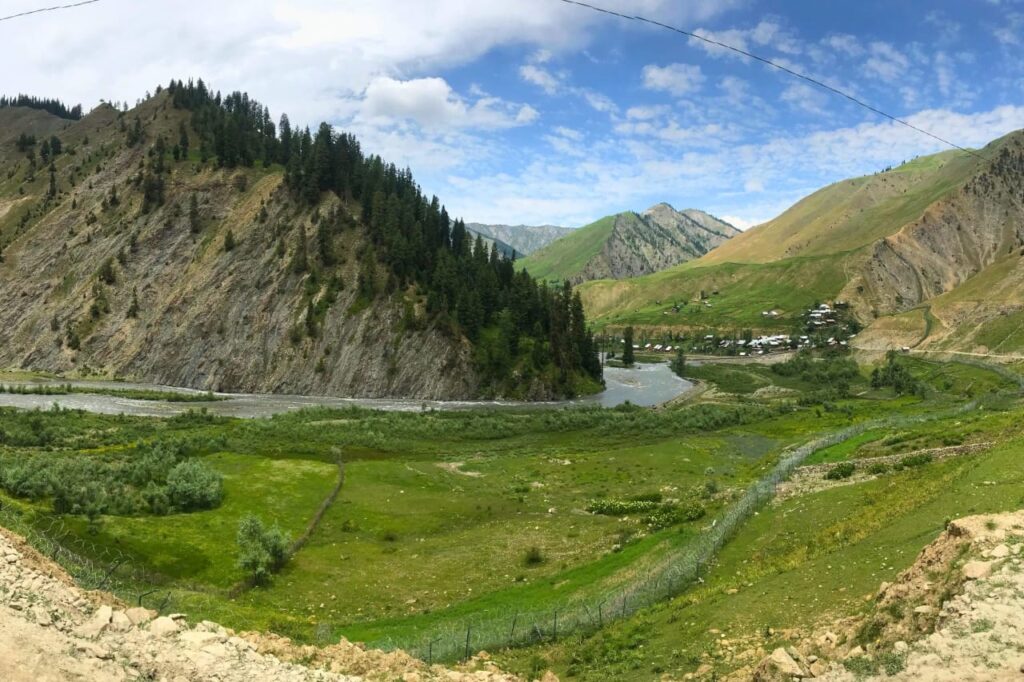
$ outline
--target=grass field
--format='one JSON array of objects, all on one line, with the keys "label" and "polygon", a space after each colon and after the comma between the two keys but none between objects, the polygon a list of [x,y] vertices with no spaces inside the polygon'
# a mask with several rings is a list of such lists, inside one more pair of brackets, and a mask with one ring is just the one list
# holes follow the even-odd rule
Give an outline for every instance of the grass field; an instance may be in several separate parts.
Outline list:
[{"label": "grass field", "polygon": [[[973,424],[984,438],[1002,437],[1001,445],[979,455],[940,462],[883,476],[869,482],[831,489],[770,506],[746,525],[721,554],[702,586],[668,603],[656,606],[588,638],[567,638],[561,643],[505,653],[501,661],[520,672],[551,666],[571,679],[600,680],[653,680],[666,673],[677,678],[707,663],[721,674],[756,660],[740,658],[743,651],[760,647],[769,650],[786,642],[783,633],[790,629],[828,628],[836,619],[861,612],[882,581],[891,580],[912,562],[921,548],[940,533],[947,519],[971,514],[1014,510],[1024,505],[1024,467],[1019,463],[1024,444],[1019,425],[1021,410],[1018,406],[1008,413],[979,414]],[[910,431],[924,442],[962,419],[953,419]],[[864,435],[861,445],[878,434]]]},{"label": "grass field", "polygon": [[[793,400],[753,401],[747,388],[759,381],[806,396],[820,388],[760,366],[706,365],[692,368],[720,390],[716,402],[658,410],[637,409],[399,414],[359,410],[313,410],[261,420],[236,420],[192,414],[164,420],[60,412],[0,411],[0,450],[39,457],[72,452],[85,459],[130,450],[138,443],[185,437],[200,445],[195,455],[223,476],[225,496],[216,509],[168,515],[106,516],[91,524],[77,514],[60,517],[79,547],[102,562],[115,553],[129,557],[122,576],[156,586],[165,608],[241,629],[270,629],[306,641],[326,641],[340,634],[376,645],[402,645],[418,654],[430,639],[459,633],[486,614],[554,613],[567,604],[623,589],[706,534],[746,488],[769,472],[787,449],[853,424],[903,415],[929,415],[957,407],[968,393],[987,398],[986,409],[946,421],[920,423],[884,433],[874,429],[813,455],[814,461],[833,461],[985,439],[1016,443],[1021,437],[1013,381],[980,367],[906,361],[916,376],[932,385],[924,400],[868,390],[832,406],[797,407]],[[1016,481],[1022,472],[1005,453],[1000,474],[974,470],[988,455],[943,462],[759,510],[724,549],[702,585],[595,635],[505,653],[507,665],[527,673],[538,657],[583,679],[653,679],[659,671],[691,671],[713,645],[708,628],[742,632],[770,623],[776,628],[813,609],[853,609],[860,593],[910,559],[939,521],[921,511],[961,489],[961,507],[972,499],[971,480]],[[264,586],[247,589],[236,563],[235,534],[242,515],[254,513],[296,538],[338,481],[338,456],[344,461],[345,486],[304,547]],[[706,516],[656,523],[642,512],[617,514],[589,513],[595,502],[625,504],[652,497],[700,504]],[[52,524],[51,504],[4,495],[4,509],[20,509],[41,529]],[[822,562],[856,568],[831,571],[815,578]],[[792,579],[801,587],[789,601],[782,595]],[[911,539],[889,528],[906,522]],[[985,504],[1011,503],[996,495]]]},{"label": "grass field", "polygon": [[[586,283],[579,288],[589,317],[598,329],[631,325],[657,329],[710,329],[739,331],[747,328],[759,331],[791,331],[800,324],[802,314],[814,304],[835,299],[845,284],[844,267],[845,260],[858,258],[857,253],[809,258],[796,258],[765,264],[746,264],[728,263],[705,265],[702,259],[648,276],[620,281],[604,280]],[[776,318],[764,318],[761,312],[775,309],[782,314]],[[706,297],[705,303],[698,300],[702,291]],[[672,310],[674,305],[680,305],[679,313]]]},{"label": "grass field", "polygon": [[580,228],[522,259],[517,262],[517,267],[528,270],[532,276],[540,280],[564,280],[578,274],[593,257],[600,253],[613,230],[617,216],[611,215],[600,219],[589,225]]}]

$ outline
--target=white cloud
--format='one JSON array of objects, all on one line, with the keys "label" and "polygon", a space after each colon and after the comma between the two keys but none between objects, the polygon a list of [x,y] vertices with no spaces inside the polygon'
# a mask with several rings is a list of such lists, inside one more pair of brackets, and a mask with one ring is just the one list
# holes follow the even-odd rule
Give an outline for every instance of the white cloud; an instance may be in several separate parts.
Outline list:
[{"label": "white cloud", "polygon": [[793,83],[785,88],[779,98],[791,106],[815,114],[821,114],[825,112],[827,97],[821,90],[805,83]]},{"label": "white cloud", "polygon": [[836,34],[825,38],[822,42],[823,44],[834,51],[850,57],[860,57],[865,51],[857,37],[849,34]]},{"label": "white cloud", "polygon": [[876,41],[869,46],[869,56],[864,65],[867,72],[872,75],[876,76],[886,82],[894,82],[905,74],[910,64],[909,60],[904,54],[888,43]]},{"label": "white cloud", "polygon": [[538,118],[538,112],[528,105],[518,105],[493,97],[483,97],[471,103],[455,94],[448,83],[443,79],[434,77],[402,81],[386,77],[378,77],[367,86],[359,106],[359,116],[378,122],[410,121],[426,128],[436,129],[459,128],[499,129],[529,124]]},{"label": "white cloud", "polygon": [[549,71],[541,67],[534,64],[525,64],[519,68],[520,77],[524,80],[541,88],[548,94],[555,94],[561,86],[561,80]]},{"label": "white cloud", "polygon": [[668,113],[670,109],[664,105],[655,105],[651,106],[638,106],[630,107],[626,112],[627,119],[644,120],[648,120],[660,117]]},{"label": "white cloud", "polygon": [[652,64],[646,65],[642,72],[644,87],[651,90],[664,91],[676,96],[681,96],[698,91],[706,79],[699,66],[679,63],[673,63],[663,67]]}]

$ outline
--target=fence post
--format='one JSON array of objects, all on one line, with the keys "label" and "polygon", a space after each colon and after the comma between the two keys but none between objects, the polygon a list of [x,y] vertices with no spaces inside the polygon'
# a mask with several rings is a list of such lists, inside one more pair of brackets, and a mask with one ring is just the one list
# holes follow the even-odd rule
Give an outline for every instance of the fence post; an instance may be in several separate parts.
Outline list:
[{"label": "fence post", "polygon": [[468,624],[467,626],[465,648],[465,660],[468,660],[470,657],[470,644],[471,628],[471,624]]},{"label": "fence post", "polygon": [[514,634],[517,622],[518,612],[515,612],[512,621],[509,638],[510,642],[514,641]]},{"label": "fence post", "polygon": [[553,640],[557,642],[558,632],[558,613],[557,608],[554,612],[553,631]]},{"label": "fence post", "polygon": [[432,666],[432,650],[434,641],[429,639],[428,644],[428,666]]},{"label": "fence post", "polygon": [[598,604],[599,627],[603,627],[603,608],[604,600]]}]

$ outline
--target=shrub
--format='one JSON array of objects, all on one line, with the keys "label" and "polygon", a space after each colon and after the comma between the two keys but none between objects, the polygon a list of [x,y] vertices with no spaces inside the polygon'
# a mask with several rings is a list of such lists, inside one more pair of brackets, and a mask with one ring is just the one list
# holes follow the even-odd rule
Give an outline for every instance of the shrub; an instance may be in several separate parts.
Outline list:
[{"label": "shrub", "polygon": [[533,546],[526,550],[524,555],[523,562],[525,566],[537,566],[545,562],[545,558],[540,548],[536,546]]},{"label": "shrub", "polygon": [[223,497],[222,477],[204,463],[196,459],[188,459],[174,466],[167,475],[167,496],[174,507],[186,511],[198,509],[209,509],[217,506]]},{"label": "shrub", "polygon": [[867,473],[874,475],[883,474],[889,471],[889,466],[882,462],[877,462],[872,464],[866,469]]},{"label": "shrub", "polygon": [[893,467],[899,470],[906,468],[918,467],[930,463],[933,459],[932,455],[928,453],[918,453],[920,454],[906,456],[900,460],[898,464]]},{"label": "shrub", "polygon": [[266,581],[270,574],[278,570],[284,563],[287,557],[288,538],[278,526],[266,527],[260,517],[250,514],[240,520],[237,536],[237,542],[239,550],[238,566],[247,572],[257,585]]},{"label": "shrub", "polygon": [[852,476],[856,469],[855,463],[849,462],[842,462],[829,470],[824,477],[827,480],[840,480],[848,478]]}]

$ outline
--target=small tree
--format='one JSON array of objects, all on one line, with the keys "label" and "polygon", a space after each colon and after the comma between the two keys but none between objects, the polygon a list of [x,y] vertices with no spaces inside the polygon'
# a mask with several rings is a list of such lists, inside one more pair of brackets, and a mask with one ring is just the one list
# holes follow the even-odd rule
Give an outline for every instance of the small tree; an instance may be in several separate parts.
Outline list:
[{"label": "small tree", "polygon": [[634,331],[632,326],[625,328],[623,344],[624,344],[622,359],[623,364],[628,367],[632,366],[635,362],[634,350],[633,347]]},{"label": "small tree", "polygon": [[235,249],[236,243],[235,238],[231,229],[229,229],[226,234],[224,240],[224,252],[230,252]]},{"label": "small tree", "polygon": [[674,373],[681,377],[685,374],[685,356],[683,348],[681,346],[677,348],[675,357],[671,364],[671,368]]},{"label": "small tree", "polygon": [[279,569],[284,563],[287,557],[288,539],[278,526],[267,528],[261,519],[249,513],[240,522],[237,535],[237,542],[239,549],[238,566],[250,575],[254,583],[259,584],[264,583],[271,573]]}]

